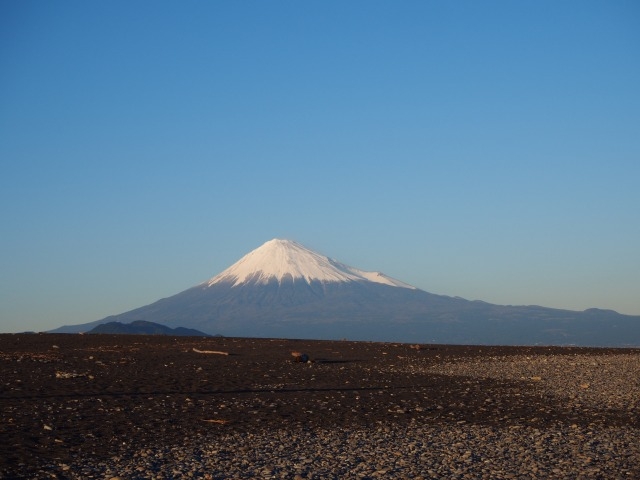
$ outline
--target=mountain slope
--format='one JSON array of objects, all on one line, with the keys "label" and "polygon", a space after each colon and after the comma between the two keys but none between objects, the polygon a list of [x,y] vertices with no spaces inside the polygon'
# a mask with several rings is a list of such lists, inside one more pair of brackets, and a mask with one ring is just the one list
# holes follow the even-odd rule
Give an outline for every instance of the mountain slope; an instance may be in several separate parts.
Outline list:
[{"label": "mountain slope", "polygon": [[207,333],[237,336],[335,339],[344,338],[365,340],[473,344],[535,344],[564,345],[568,344],[606,346],[640,345],[640,317],[621,315],[615,312],[595,309],[579,312],[534,306],[504,306],[432,294],[376,272],[365,272],[320,255],[294,242],[286,240],[272,240],[246,255],[229,268],[205,282],[175,295],[136,309],[87,324],[59,328],[57,332],[85,331],[101,323],[116,321],[127,323],[137,320],[153,321],[172,327],[182,326],[197,329]]}]

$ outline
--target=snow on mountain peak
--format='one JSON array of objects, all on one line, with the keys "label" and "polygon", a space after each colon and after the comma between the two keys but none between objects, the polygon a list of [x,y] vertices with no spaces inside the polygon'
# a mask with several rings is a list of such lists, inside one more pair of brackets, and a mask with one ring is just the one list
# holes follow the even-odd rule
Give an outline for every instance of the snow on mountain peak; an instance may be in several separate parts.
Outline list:
[{"label": "snow on mountain peak", "polygon": [[219,283],[229,282],[236,286],[249,282],[253,282],[265,284],[274,279],[280,282],[286,277],[291,277],[294,281],[302,280],[309,284],[313,281],[332,282],[369,281],[398,287],[414,289],[415,287],[386,276],[378,272],[366,272],[341,263],[317,253],[292,240],[280,239],[273,239],[247,254],[229,268],[204,283],[209,286]]}]

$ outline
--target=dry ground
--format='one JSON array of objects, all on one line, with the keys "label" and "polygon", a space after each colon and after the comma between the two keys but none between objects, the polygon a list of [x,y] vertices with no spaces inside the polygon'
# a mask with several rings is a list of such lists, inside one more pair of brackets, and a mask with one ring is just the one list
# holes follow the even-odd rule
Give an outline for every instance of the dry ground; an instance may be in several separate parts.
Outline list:
[{"label": "dry ground", "polygon": [[[612,386],[595,384],[589,373],[613,365],[601,359],[614,358],[621,365],[631,364],[629,372],[637,372],[640,350],[422,345],[419,350],[403,343],[110,335],[0,334],[0,478],[29,477],[30,473],[50,469],[52,476],[64,477],[58,466],[80,462],[83,458],[108,458],[131,449],[160,444],[182,444],[188,440],[237,432],[290,428],[346,427],[376,423],[466,424],[497,425],[503,427],[526,425],[543,429],[555,425],[640,428],[639,404],[634,402],[640,387],[637,375],[625,383],[623,371]],[[567,382],[566,371],[559,373],[555,358],[578,367]],[[310,363],[292,363],[291,351],[303,351],[314,361]],[[194,351],[227,351],[229,356]],[[557,375],[563,373],[562,389],[557,386]]]}]

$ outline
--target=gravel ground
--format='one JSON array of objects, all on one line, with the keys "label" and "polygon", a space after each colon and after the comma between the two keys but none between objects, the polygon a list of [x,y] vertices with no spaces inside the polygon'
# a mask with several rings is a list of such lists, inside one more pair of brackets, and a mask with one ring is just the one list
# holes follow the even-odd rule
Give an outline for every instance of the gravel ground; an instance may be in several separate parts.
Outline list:
[{"label": "gravel ground", "polygon": [[640,449],[637,439],[637,430],[632,428],[602,428],[560,427],[541,430],[536,428],[515,426],[504,428],[460,424],[429,426],[412,424],[407,426],[383,425],[350,429],[340,428],[292,431],[284,430],[256,433],[223,435],[217,438],[199,438],[196,446],[165,446],[135,451],[100,462],[88,461],[60,467],[69,478],[128,478],[132,479],[205,478],[348,479],[374,478],[475,479],[593,479],[640,478]]},{"label": "gravel ground", "polygon": [[[0,335],[2,422],[0,429],[0,478],[62,478],[73,479],[268,478],[301,479],[324,478],[527,479],[640,479],[639,405],[640,393],[640,350],[517,347],[413,346],[398,344],[239,339],[186,339],[104,336]],[[291,362],[291,350],[308,352],[314,363],[300,364]],[[206,355],[201,351],[225,351],[231,355]]]},{"label": "gravel ground", "polygon": [[600,355],[592,353],[588,355],[578,353],[568,354],[555,353],[551,355],[519,355],[492,357],[469,361],[465,359],[453,360],[437,365],[424,366],[417,362],[413,365],[408,365],[404,372],[411,374],[413,370],[452,376],[466,376],[474,378],[488,378],[502,380],[533,382],[539,395],[553,396],[560,400],[568,402],[575,408],[586,406],[593,408],[637,412],[640,402],[640,355],[633,353]]}]

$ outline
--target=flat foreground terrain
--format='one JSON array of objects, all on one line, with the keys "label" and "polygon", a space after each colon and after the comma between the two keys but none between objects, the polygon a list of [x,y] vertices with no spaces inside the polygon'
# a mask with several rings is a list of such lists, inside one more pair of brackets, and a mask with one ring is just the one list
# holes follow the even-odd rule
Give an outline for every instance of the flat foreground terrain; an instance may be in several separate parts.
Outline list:
[{"label": "flat foreground terrain", "polygon": [[[530,347],[486,347],[421,345],[419,349],[403,344],[224,338],[92,335],[0,334],[0,478],[292,478],[567,478],[640,479],[640,350]],[[305,352],[312,362],[293,363],[291,351]]]}]

